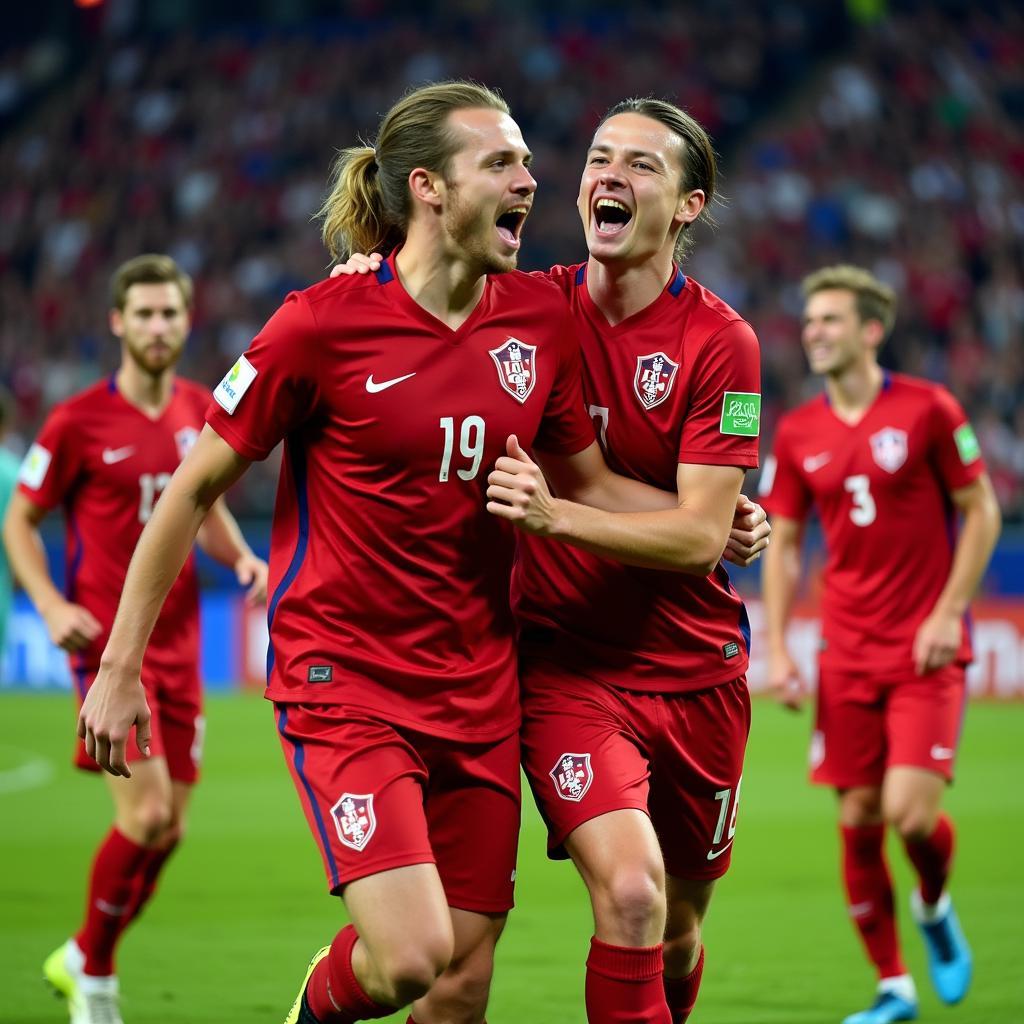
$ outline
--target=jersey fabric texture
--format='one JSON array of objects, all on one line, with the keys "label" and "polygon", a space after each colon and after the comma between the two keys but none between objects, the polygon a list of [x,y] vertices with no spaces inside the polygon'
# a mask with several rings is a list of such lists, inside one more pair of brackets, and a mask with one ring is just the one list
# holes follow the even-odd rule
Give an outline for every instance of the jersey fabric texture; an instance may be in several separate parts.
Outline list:
[{"label": "jersey fabric texture", "polygon": [[[584,398],[599,432],[608,465],[617,472],[674,493],[679,463],[753,468],[758,464],[760,365],[757,339],[749,325],[724,302],[677,269],[657,300],[613,327],[587,293],[586,265],[553,268],[550,275],[570,300],[581,348]],[[524,536],[513,582],[513,601],[523,626],[523,647],[597,681],[641,691],[678,692],[701,689],[732,680],[746,672],[750,631],[744,606],[721,562],[707,578],[625,565],[559,542]]]},{"label": "jersey fabric texture", "polygon": [[[19,476],[19,488],[30,501],[46,510],[62,505],[66,522],[66,598],[88,609],[102,624],[102,633],[85,649],[71,656],[74,670],[96,669],[114,620],[131,556],[157,499],[202,429],[209,390],[191,381],[176,377],[169,404],[155,420],[123,398],[112,376],[55,407],[25,458]],[[199,655],[198,588],[194,559],[190,556],[165,600],[146,651],[145,664],[152,669],[195,670]]]},{"label": "jersey fabric texture", "polygon": [[508,737],[519,725],[513,625],[507,588],[515,544],[512,527],[484,511],[487,474],[514,432],[522,444],[571,455],[593,443],[593,428],[581,401],[578,348],[567,305],[556,287],[516,272],[487,278],[479,304],[459,330],[450,329],[419,306],[403,288],[391,257],[374,276],[331,279],[289,296],[218,388],[207,421],[244,458],[262,459],[283,439],[284,455],[273,524],[270,563],[268,697],[279,702],[337,703],[428,734],[479,742]]},{"label": "jersey fabric texture", "polygon": [[[772,513],[802,522],[813,505],[821,519],[827,550],[822,592],[822,668],[843,671],[902,671],[912,665],[912,645],[917,630],[933,608],[949,576],[955,543],[955,511],[949,493],[975,481],[984,472],[984,463],[966,415],[955,399],[940,385],[906,376],[886,373],[878,396],[857,424],[849,425],[835,415],[825,395],[814,399],[779,419],[772,462],[766,465],[761,487],[763,506]],[[972,655],[966,617],[956,662],[967,665]]]}]

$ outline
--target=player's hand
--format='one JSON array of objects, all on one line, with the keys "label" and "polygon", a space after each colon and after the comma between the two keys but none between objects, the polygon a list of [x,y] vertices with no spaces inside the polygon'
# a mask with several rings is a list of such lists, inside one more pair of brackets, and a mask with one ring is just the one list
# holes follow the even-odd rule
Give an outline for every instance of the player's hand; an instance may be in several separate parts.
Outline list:
[{"label": "player's hand", "polygon": [[727,560],[741,567],[747,567],[759,558],[763,550],[768,546],[771,529],[764,509],[741,493],[738,498],[732,528],[723,557]]},{"label": "player's hand", "polygon": [[556,504],[541,470],[519,445],[516,435],[509,435],[506,446],[507,455],[499,458],[488,478],[486,510],[492,514],[509,521],[526,532],[542,535],[550,533],[554,521]]},{"label": "player's hand", "polygon": [[88,609],[80,605],[61,600],[55,603],[41,613],[46,625],[52,642],[70,653],[87,648],[102,633],[102,625]]},{"label": "player's hand", "polygon": [[245,599],[246,604],[251,607],[256,607],[266,603],[268,586],[268,566],[266,562],[251,553],[241,556],[235,564],[234,569],[238,581],[240,585],[247,588]]},{"label": "player's hand", "polygon": [[340,263],[334,266],[329,274],[332,279],[338,276],[348,276],[356,274],[366,274],[378,271],[384,260],[384,256],[378,253],[372,253],[368,255],[360,253],[352,253],[346,263]]},{"label": "player's hand", "polygon": [[115,669],[101,663],[100,670],[88,691],[78,718],[77,735],[84,740],[87,755],[110,774],[130,778],[132,774],[127,762],[126,747],[132,726],[136,729],[136,743],[145,758],[150,755],[151,727],[151,714],[138,673]]},{"label": "player's hand", "polygon": [[784,707],[794,711],[800,711],[808,694],[808,688],[795,663],[787,652],[769,654],[768,664],[768,685],[770,690]]},{"label": "player's hand", "polygon": [[952,663],[960,647],[962,639],[962,620],[958,614],[940,609],[934,609],[917,630],[913,646],[913,657],[916,673],[921,676]]}]

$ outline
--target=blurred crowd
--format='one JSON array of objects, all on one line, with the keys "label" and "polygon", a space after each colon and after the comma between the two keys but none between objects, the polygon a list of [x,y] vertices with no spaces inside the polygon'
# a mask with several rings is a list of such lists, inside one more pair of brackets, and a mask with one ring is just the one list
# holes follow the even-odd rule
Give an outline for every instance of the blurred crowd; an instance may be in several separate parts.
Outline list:
[{"label": "blurred crowd", "polygon": [[[49,406],[113,367],[117,350],[106,329],[107,279],[117,262],[143,251],[169,251],[197,280],[195,328],[183,372],[213,385],[288,291],[324,276],[328,264],[311,216],[319,205],[334,150],[372,132],[379,116],[408,85],[449,76],[473,77],[503,90],[531,146],[541,187],[523,251],[526,268],[581,260],[584,253],[574,202],[587,141],[602,110],[626,95],[657,94],[680,101],[711,131],[722,155],[724,201],[717,209],[718,230],[702,232],[688,271],[724,296],[755,325],[764,346],[766,425],[810,389],[799,345],[799,279],[822,262],[863,262],[899,289],[900,320],[886,356],[892,366],[949,383],[974,417],[1007,514],[1024,520],[1024,20],[1008,1],[942,13],[928,4],[894,4],[896,12],[854,20],[836,5],[734,2],[694,7],[636,2],[624,11],[569,16],[506,14],[504,6],[480,1],[455,14],[392,18],[380,13],[272,33],[255,29],[143,36],[122,30],[99,33],[79,55],[48,41],[5,52],[0,67],[0,380],[16,397],[15,447],[26,444]],[[244,480],[241,511],[269,512],[274,484],[273,466]]]}]

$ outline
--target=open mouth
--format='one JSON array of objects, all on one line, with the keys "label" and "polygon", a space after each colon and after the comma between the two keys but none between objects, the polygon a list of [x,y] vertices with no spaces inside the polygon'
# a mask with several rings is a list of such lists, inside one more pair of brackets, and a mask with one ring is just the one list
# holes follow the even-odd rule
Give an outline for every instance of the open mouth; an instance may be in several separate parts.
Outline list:
[{"label": "open mouth", "polygon": [[496,224],[498,233],[506,244],[513,248],[519,247],[522,228],[530,208],[526,205],[518,205],[507,210],[498,217]]},{"label": "open mouth", "polygon": [[599,233],[605,235],[614,235],[623,231],[632,218],[632,213],[627,206],[617,200],[605,197],[597,199],[594,205],[593,219]]}]

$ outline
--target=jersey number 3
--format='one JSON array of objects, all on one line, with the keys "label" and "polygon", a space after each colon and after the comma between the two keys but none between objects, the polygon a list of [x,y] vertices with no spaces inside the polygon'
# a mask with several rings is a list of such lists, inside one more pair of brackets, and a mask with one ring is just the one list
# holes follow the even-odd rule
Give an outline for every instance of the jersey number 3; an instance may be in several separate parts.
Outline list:
[{"label": "jersey number 3", "polygon": [[856,525],[862,527],[870,525],[876,518],[876,505],[870,490],[870,479],[865,473],[847,477],[843,483],[844,489],[852,495],[853,507],[849,512],[851,521]]}]

